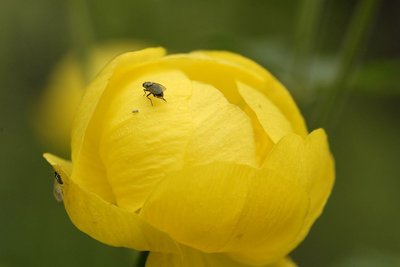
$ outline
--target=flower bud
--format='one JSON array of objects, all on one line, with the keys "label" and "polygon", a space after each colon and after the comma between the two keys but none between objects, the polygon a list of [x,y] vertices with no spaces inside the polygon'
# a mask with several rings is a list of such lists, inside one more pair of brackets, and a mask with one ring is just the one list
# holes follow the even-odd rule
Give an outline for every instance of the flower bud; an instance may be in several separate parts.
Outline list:
[{"label": "flower bud", "polygon": [[[76,115],[72,138],[72,164],[49,154],[44,155],[62,177],[64,205],[72,221],[79,229],[100,241],[110,245],[150,251],[148,266],[239,266],[276,264],[271,266],[295,266],[285,258],[305,237],[313,223],[321,213],[333,185],[334,168],[325,133],[321,128],[308,134],[303,118],[287,90],[267,71],[248,59],[232,53],[203,51],[186,54],[166,55],[162,48],[151,48],[121,55],[104,68],[88,88]],[[152,89],[152,82],[160,85]]]}]

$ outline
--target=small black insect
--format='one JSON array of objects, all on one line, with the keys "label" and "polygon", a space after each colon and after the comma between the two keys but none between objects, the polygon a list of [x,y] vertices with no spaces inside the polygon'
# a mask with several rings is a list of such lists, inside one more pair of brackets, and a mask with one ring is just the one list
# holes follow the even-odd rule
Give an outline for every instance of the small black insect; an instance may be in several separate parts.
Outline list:
[{"label": "small black insect", "polygon": [[61,177],[58,172],[55,171],[54,174],[54,176],[58,184],[63,184],[62,178]]},{"label": "small black insect", "polygon": [[[151,101],[152,107],[153,105],[151,98],[148,96],[152,95],[157,98],[164,100],[166,103],[167,102],[166,99],[164,99],[164,92],[166,89],[163,85],[153,82],[144,82],[142,86],[144,87],[143,92],[144,90],[146,97]],[[146,95],[147,91],[149,93]]]}]

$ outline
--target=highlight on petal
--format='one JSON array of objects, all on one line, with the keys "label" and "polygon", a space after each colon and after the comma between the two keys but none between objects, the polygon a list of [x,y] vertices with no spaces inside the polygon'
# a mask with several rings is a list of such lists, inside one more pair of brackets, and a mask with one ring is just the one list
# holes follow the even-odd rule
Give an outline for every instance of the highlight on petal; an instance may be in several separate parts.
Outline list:
[{"label": "highlight on petal", "polygon": [[63,200],[65,208],[71,220],[77,228],[91,236],[91,237],[109,245],[126,247],[138,250],[148,250],[166,253],[176,252],[177,248],[176,242],[166,234],[156,229],[141,219],[137,214],[118,207],[109,203],[78,185],[70,176],[71,172],[71,167],[70,162],[46,153],[44,157],[60,175],[63,182]]},{"label": "highlight on petal", "polygon": [[[251,266],[234,261],[228,257],[222,254],[217,253],[211,254],[206,254],[196,250],[187,247],[181,246],[178,254],[168,253],[164,253],[150,252],[146,263],[146,267],[213,267],[251,267]],[[258,267],[298,267],[289,258],[283,258],[277,261],[277,262],[265,265],[261,265]]]},{"label": "highlight on petal", "polygon": [[[230,256],[242,262],[250,264],[264,264],[275,261],[289,252],[288,247],[300,231],[308,209],[308,198],[305,190],[274,172],[267,169],[256,169],[243,165],[228,163],[213,163],[208,165],[189,168],[169,175],[160,182],[146,202],[141,211],[140,216],[157,228],[168,233],[178,242],[208,253],[223,252],[229,252]],[[247,258],[246,253],[256,254],[251,258]]]}]

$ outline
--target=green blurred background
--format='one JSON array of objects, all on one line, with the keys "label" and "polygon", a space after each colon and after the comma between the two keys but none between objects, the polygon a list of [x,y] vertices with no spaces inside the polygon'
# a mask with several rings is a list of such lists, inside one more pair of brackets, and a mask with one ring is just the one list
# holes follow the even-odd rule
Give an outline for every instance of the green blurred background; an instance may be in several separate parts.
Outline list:
[{"label": "green blurred background", "polygon": [[105,246],[87,236],[72,225],[62,206],[54,200],[52,193],[53,178],[51,169],[40,155],[49,148],[39,142],[32,128],[32,111],[45,87],[53,67],[68,51],[75,50],[81,56],[90,44],[117,39],[133,39],[152,45],[162,45],[172,52],[185,52],[197,49],[215,49],[230,50],[248,56],[266,67],[284,83],[295,97],[304,113],[310,129],[321,127],[327,128],[337,167],[336,185],[323,215],[317,222],[306,239],[291,255],[300,266],[361,267],[400,266],[400,25],[400,1],[358,0],[204,0],[200,1],[122,0],[53,1],[49,0],[0,0],[0,262],[0,266],[132,266],[138,255],[126,249]]}]

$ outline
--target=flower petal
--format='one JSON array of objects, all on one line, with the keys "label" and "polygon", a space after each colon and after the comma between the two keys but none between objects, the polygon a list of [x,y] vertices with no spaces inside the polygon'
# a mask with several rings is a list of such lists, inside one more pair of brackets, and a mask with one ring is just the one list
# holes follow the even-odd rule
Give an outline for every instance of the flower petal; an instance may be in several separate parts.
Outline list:
[{"label": "flower petal", "polygon": [[284,137],[273,149],[264,163],[264,167],[277,171],[283,176],[297,183],[301,184],[306,188],[310,195],[310,212],[312,219],[318,217],[332,189],[334,180],[334,165],[332,156],[330,153],[326,135],[323,129],[319,129],[312,132],[307,138],[303,138],[294,134]]},{"label": "flower petal", "polygon": [[299,232],[303,231],[304,221],[309,209],[309,198],[305,189],[298,184],[272,170],[266,169],[260,169],[255,178],[251,179],[245,206],[243,208],[230,243],[226,249],[231,257],[236,260],[242,262],[255,265],[261,265],[273,262],[283,257],[292,251],[294,241],[298,236]]},{"label": "flower petal", "polygon": [[190,166],[204,164],[216,161],[225,161],[254,166],[257,166],[256,151],[253,129],[250,121],[247,115],[238,107],[228,102],[219,90],[209,85],[198,82],[193,82],[193,93],[189,103],[194,131],[191,133],[191,137],[187,149],[185,159],[186,166]]},{"label": "flower petal", "polygon": [[288,134],[293,132],[292,125],[282,113],[278,107],[273,104],[265,95],[258,91],[243,83],[239,82],[238,81],[237,85],[239,93],[247,104],[255,114],[259,122],[265,131],[275,144],[284,136]]},{"label": "flower petal", "polygon": [[[102,161],[106,167],[108,180],[116,197],[116,201],[119,206],[134,211],[140,209],[144,201],[155,185],[167,172],[180,169],[184,166],[185,151],[192,133],[193,132],[191,114],[188,108],[188,100],[192,93],[192,84],[183,73],[175,70],[153,70],[147,75],[143,69],[141,74],[136,73],[135,77],[131,78],[126,85],[115,89],[119,91],[116,97],[109,99],[107,112],[103,113],[102,137],[99,145],[99,149]],[[142,83],[146,81],[152,81],[160,83],[166,87],[165,96],[168,102],[157,99],[151,96],[154,106],[151,105],[150,100],[143,96]],[[132,113],[132,109],[138,109],[138,113]]]},{"label": "flower petal", "polygon": [[[262,83],[257,86],[253,86],[256,84],[248,84],[258,89],[270,99],[275,106],[279,107],[285,117],[289,120],[292,125],[294,132],[301,135],[306,135],[307,131],[304,120],[298,108],[293,99],[285,87],[270,73],[264,68],[255,62],[249,59],[237,54],[224,51],[197,51],[190,54],[200,57],[208,57],[222,65],[231,65],[241,69],[242,72],[250,72],[262,78]],[[239,80],[246,83],[246,80],[238,79]]]},{"label": "flower petal", "polygon": [[127,39],[114,39],[99,43],[90,48],[90,52],[88,60],[89,78],[92,79],[102,70],[105,65],[114,59],[121,54],[134,51],[141,50],[148,46],[143,43]]},{"label": "flower petal", "polygon": [[[171,253],[167,254],[163,253],[151,252],[150,253],[146,262],[146,267],[188,267],[186,266],[195,267],[249,267],[251,266],[237,262],[222,254],[211,254],[203,253],[199,251],[186,247],[181,247],[179,254],[173,254]],[[278,261],[274,263],[260,266],[261,267],[297,267],[289,258],[283,258]]]},{"label": "flower petal", "polygon": [[149,250],[167,253],[167,252],[177,252],[177,244],[168,235],[156,229],[144,221],[135,213],[120,208],[105,201],[97,195],[86,190],[70,178],[71,170],[71,163],[50,154],[44,154],[45,158],[60,175],[63,182],[62,188],[63,200],[67,213],[76,227],[91,236],[91,237],[109,245],[126,247],[141,250]]},{"label": "flower petal", "polygon": [[[167,176],[157,187],[142,208],[140,215],[157,228],[169,233],[178,242],[206,252],[228,252],[240,261],[255,264],[263,264],[274,261],[288,253],[288,246],[300,231],[308,208],[308,200],[306,191],[294,183],[284,179],[275,172],[265,169],[259,170],[243,165],[228,163],[212,163],[212,164],[185,169]],[[245,254],[254,251],[257,255],[253,258],[247,258]]]},{"label": "flower petal", "polygon": [[311,226],[321,213],[324,206],[331,192],[333,186],[335,173],[333,158],[329,150],[326,133],[321,129],[313,131],[306,139],[296,135],[289,135],[283,138],[273,149],[264,163],[266,168],[272,169],[278,172],[283,176],[295,182],[303,185],[309,193],[310,197],[310,209],[306,218],[305,226],[294,243],[293,247],[303,240],[305,236],[308,232]]},{"label": "flower petal", "polygon": [[153,48],[124,54],[118,57],[107,66],[89,86],[77,112],[72,134],[72,160],[74,163],[72,178],[84,188],[90,189],[91,192],[95,192],[98,196],[111,203],[116,203],[115,196],[108,181],[105,168],[98,153],[99,142],[100,137],[99,130],[102,126],[104,113],[106,112],[110,95],[110,90],[106,90],[113,79],[119,81],[121,76],[125,75],[129,71],[131,67],[156,58],[162,57],[166,52],[160,48]]},{"label": "flower petal", "polygon": [[228,241],[235,227],[242,208],[244,204],[247,192],[247,178],[252,169],[248,168],[226,168],[225,164],[218,164],[215,163],[205,166],[190,168],[168,175],[157,187],[142,208],[140,215],[153,225],[158,228],[169,233],[176,240],[181,243],[192,246],[207,252],[215,252],[222,251]]},{"label": "flower petal", "polygon": [[115,73],[118,66],[120,73],[126,66],[124,65],[134,66],[137,64],[145,62],[153,59],[162,57],[165,53],[165,50],[161,48],[150,48],[134,52],[124,54],[118,57],[105,67],[91,84],[86,88],[86,93],[78,110],[76,117],[80,118],[75,121],[73,135],[72,146],[76,147],[74,155],[81,152],[80,151],[83,141],[85,137],[85,133],[94,113],[105,90],[111,78]]},{"label": "flower petal", "polygon": [[[197,165],[212,161],[226,160],[255,166],[257,163],[255,155],[254,136],[251,123],[246,114],[238,108],[228,102],[218,90],[210,86],[196,82],[191,83],[184,74],[178,71],[159,68],[157,73],[150,64],[142,69],[143,74],[139,74],[123,89],[119,88],[119,94],[108,107],[108,112],[103,115],[103,137],[100,146],[101,158],[107,168],[108,180],[112,186],[118,205],[131,210],[137,210],[142,206],[143,202],[156,183],[168,172],[180,169],[188,165]],[[140,88],[143,81],[158,81],[167,88],[168,103],[155,103],[154,108],[140,91],[132,89]],[[133,107],[141,111],[133,116],[131,111]],[[146,74],[144,69],[152,69],[151,74]],[[165,125],[169,125],[168,131],[165,130]]]},{"label": "flower petal", "polygon": [[247,71],[250,71],[261,78],[267,74],[271,75],[261,66],[255,62],[238,54],[233,53],[225,51],[216,51],[198,50],[200,51],[195,51],[190,54],[198,57],[209,58],[216,60],[224,64],[234,65],[238,67]]},{"label": "flower petal", "polygon": [[[55,171],[63,178],[65,177],[67,181],[71,175],[72,167],[72,165],[70,161],[63,159],[49,153],[44,153],[43,156],[49,164],[53,167],[54,171]],[[64,181],[64,179],[61,180]]]}]

